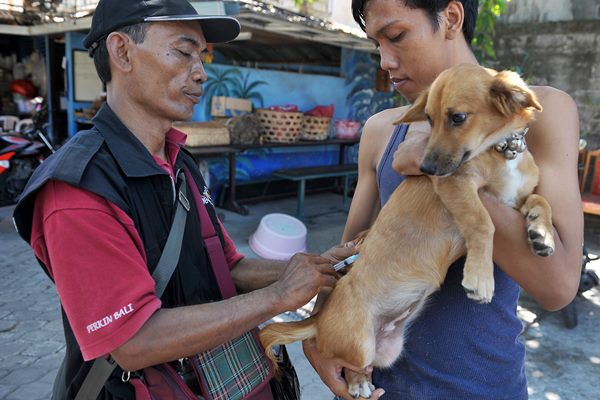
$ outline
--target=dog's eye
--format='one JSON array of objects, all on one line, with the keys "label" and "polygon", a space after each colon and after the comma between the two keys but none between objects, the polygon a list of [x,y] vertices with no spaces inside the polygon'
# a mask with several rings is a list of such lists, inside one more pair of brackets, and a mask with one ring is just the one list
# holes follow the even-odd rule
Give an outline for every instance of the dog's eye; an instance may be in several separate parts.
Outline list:
[{"label": "dog's eye", "polygon": [[452,126],[457,126],[461,125],[466,121],[467,117],[467,113],[454,113],[450,115],[450,121]]}]

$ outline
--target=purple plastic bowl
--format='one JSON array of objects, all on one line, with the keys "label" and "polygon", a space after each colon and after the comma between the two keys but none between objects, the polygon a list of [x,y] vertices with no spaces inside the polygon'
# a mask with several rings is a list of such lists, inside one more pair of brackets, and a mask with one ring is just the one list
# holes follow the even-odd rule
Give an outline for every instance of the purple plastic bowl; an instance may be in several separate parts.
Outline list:
[{"label": "purple plastic bowl", "polygon": [[296,253],[306,251],[306,242],[307,230],[304,224],[298,219],[288,215],[279,213],[274,213],[263,216],[256,231],[250,236],[249,243],[250,247],[254,253],[263,258],[277,260],[286,260],[292,257]]}]

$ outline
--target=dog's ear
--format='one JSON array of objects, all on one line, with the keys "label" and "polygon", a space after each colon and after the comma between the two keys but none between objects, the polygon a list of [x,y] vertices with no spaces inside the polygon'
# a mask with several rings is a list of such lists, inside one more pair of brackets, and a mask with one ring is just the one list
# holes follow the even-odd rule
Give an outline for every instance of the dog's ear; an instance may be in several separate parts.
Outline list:
[{"label": "dog's ear", "polygon": [[429,89],[427,89],[421,93],[415,101],[407,111],[398,119],[393,122],[394,126],[402,123],[406,123],[426,120],[426,116],[424,112],[425,107],[427,102]]},{"label": "dog's ear", "polygon": [[493,104],[502,115],[509,117],[522,111],[527,108],[532,108],[542,112],[542,107],[538,101],[535,94],[525,83],[517,73],[510,71],[502,71],[496,74],[490,87],[490,95]]}]

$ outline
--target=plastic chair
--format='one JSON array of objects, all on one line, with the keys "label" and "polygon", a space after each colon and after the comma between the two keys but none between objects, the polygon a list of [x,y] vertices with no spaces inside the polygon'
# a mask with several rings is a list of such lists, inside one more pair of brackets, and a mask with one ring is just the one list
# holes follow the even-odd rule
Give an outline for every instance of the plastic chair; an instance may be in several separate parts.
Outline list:
[{"label": "plastic chair", "polygon": [[17,132],[23,132],[34,127],[34,123],[33,119],[28,118],[24,119],[23,119],[19,120],[15,126],[14,130]]},{"label": "plastic chair", "polygon": [[9,115],[2,115],[4,116],[0,116],[0,129],[3,131],[7,132],[12,131],[14,130],[16,125],[19,121],[19,118],[15,116]]},{"label": "plastic chair", "polygon": [[596,177],[600,172],[600,171],[592,171],[591,165],[593,159],[598,159],[600,156],[600,149],[587,151],[584,155],[583,160],[583,168],[580,183],[580,189],[582,196],[582,203],[584,214],[600,215],[600,194],[591,193],[586,191],[586,185],[590,179],[593,185],[597,178]]}]

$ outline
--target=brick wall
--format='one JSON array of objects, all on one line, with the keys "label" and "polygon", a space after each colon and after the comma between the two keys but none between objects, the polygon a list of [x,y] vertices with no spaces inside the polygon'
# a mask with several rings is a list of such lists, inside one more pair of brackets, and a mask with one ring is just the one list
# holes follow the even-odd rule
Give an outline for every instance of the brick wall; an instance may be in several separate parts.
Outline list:
[{"label": "brick wall", "polygon": [[600,20],[596,20],[500,24],[496,25],[496,49],[498,57],[496,68],[510,68],[518,71],[531,85],[549,85],[568,92],[575,100],[579,107],[581,136],[586,138],[589,148],[600,148]]}]

